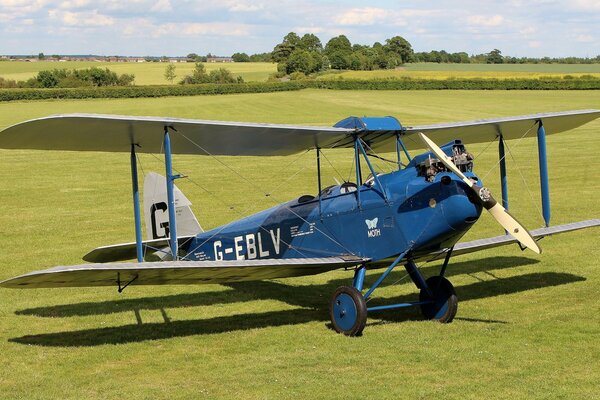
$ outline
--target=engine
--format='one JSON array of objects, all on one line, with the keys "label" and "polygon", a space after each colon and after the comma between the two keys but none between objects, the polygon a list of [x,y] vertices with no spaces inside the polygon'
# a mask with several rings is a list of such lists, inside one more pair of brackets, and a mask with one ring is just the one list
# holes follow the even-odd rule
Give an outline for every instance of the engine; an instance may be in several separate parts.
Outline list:
[{"label": "engine", "polygon": [[[446,154],[451,153],[450,157],[455,165],[463,172],[471,172],[473,167],[473,161],[474,157],[471,153],[467,152],[465,147],[461,140],[456,140],[441,147]],[[437,174],[441,172],[448,172],[448,168],[438,159],[431,153],[425,153],[421,161],[416,163],[416,167],[418,172],[418,176],[423,176],[427,181],[432,182]]]}]

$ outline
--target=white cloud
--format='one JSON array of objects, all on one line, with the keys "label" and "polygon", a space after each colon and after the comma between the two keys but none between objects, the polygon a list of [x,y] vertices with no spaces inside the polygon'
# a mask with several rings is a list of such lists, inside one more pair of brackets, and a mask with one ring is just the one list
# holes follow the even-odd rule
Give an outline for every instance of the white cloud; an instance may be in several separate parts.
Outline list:
[{"label": "white cloud", "polygon": [[519,30],[519,33],[523,35],[528,36],[533,34],[537,32],[537,30],[535,27],[529,26]]},{"label": "white cloud", "polygon": [[580,34],[574,39],[577,41],[583,43],[590,43],[595,41],[593,40],[595,40],[593,36],[588,34]]},{"label": "white cloud", "polygon": [[167,12],[172,11],[172,6],[170,2],[170,0],[158,0],[151,8],[150,10],[154,12]]},{"label": "white cloud", "polygon": [[169,23],[157,25],[150,20],[144,19],[129,20],[123,27],[122,33],[127,36],[145,36],[169,38],[185,36],[205,36],[228,37],[243,37],[248,36],[251,32],[251,26],[245,24],[231,23]]},{"label": "white cloud", "polygon": [[333,18],[334,22],[341,25],[351,25],[355,26],[368,25],[372,25],[385,19],[388,14],[385,9],[368,7],[366,8],[357,8],[351,9]]},{"label": "white cloud", "polygon": [[86,6],[90,4],[90,0],[68,0],[60,3],[59,8],[64,9],[70,10],[71,9],[78,9]]},{"label": "white cloud", "polygon": [[236,12],[254,12],[262,10],[266,7],[263,3],[255,4],[251,1],[229,1],[225,3],[229,11]]},{"label": "white cloud", "polygon": [[501,25],[504,21],[504,16],[497,14],[495,15],[471,15],[467,17],[467,21],[468,25],[472,26],[483,27],[495,27]]},{"label": "white cloud", "polygon": [[538,49],[536,48],[541,48],[542,44],[542,42],[538,41],[529,41],[528,43],[528,47]]},{"label": "white cloud", "polygon": [[600,11],[600,1],[596,0],[570,0],[566,2],[567,4],[583,10],[596,11]]},{"label": "white cloud", "polygon": [[67,11],[62,13],[58,12],[54,14],[61,19],[64,24],[68,26],[89,27],[96,27],[109,26],[113,25],[115,21],[112,17],[100,14],[96,10],[88,12],[73,12]]},{"label": "white cloud", "polygon": [[304,34],[308,33],[317,34],[325,32],[325,28],[321,27],[307,26],[301,26],[293,28],[293,31],[298,33],[298,34],[302,36]]}]

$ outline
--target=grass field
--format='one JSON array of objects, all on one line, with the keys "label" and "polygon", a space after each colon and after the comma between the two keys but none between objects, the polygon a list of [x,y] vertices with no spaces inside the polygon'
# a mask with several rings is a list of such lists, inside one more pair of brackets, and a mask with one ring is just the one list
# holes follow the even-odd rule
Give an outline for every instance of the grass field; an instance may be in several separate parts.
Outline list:
[{"label": "grass field", "polygon": [[318,79],[329,79],[342,77],[346,79],[355,79],[396,78],[409,77],[417,79],[477,78],[495,78],[499,79],[520,78],[561,77],[568,75],[576,77],[583,75],[590,75],[600,78],[600,64],[471,64],[448,64],[426,63],[414,63],[392,70],[358,71],[334,71],[321,75]]},{"label": "grass field", "polygon": [[[126,73],[135,75],[135,85],[148,85],[169,84],[164,75],[167,63],[120,63],[98,62],[55,62],[45,61],[43,62],[0,62],[0,76],[6,79],[19,80],[26,80],[34,76],[41,70],[54,69],[78,69],[94,67],[107,68],[120,74]],[[245,81],[266,81],[269,75],[276,72],[276,64],[268,63],[204,63],[208,72],[215,69],[222,68],[229,69],[233,74],[242,76]],[[192,71],[195,63],[177,63],[175,72],[176,76],[175,82],[177,82]]]},{"label": "grass field", "polygon": [[[577,77],[583,75],[592,75],[600,78],[600,64],[581,65],[543,64],[500,64],[496,65],[484,64],[450,64],[417,63],[393,70],[359,71],[330,71],[321,75],[318,79],[335,79],[341,77],[348,79],[372,79],[408,77],[424,79],[473,78],[496,78],[500,79],[515,78],[561,77],[568,75]],[[135,75],[135,85],[146,85],[169,84],[164,77],[166,63],[142,63],[54,62],[45,61],[43,62],[0,62],[0,77],[16,80],[26,80],[42,70],[60,68],[88,68],[94,66],[110,69],[120,74],[126,73]],[[245,81],[266,81],[269,75],[277,71],[277,66],[273,63],[206,63],[206,70],[210,71],[217,68],[226,68],[230,70],[236,75],[241,75]],[[185,75],[190,73],[194,67],[194,63],[177,63],[175,72],[177,76],[176,81],[180,80]]]},{"label": "grass field", "polygon": [[[461,301],[456,321],[447,325],[423,321],[417,309],[371,315],[362,338],[346,338],[328,329],[327,303],[336,286],[349,283],[352,274],[342,271],[311,277],[224,286],[131,287],[119,296],[115,288],[34,290],[0,290],[0,399],[92,398],[119,399],[169,398],[252,399],[308,398],[337,399],[359,398],[546,399],[599,399],[600,319],[598,229],[543,239],[541,257],[511,246],[454,259],[448,271]],[[0,279],[37,269],[80,262],[81,255],[99,245],[130,241],[133,236],[128,154],[113,154],[0,150],[0,203],[2,207],[0,230]],[[600,108],[599,91],[577,92],[425,91],[413,92],[305,90],[301,92],[177,98],[0,103],[0,129],[23,120],[55,113],[94,112],[282,123],[329,125],[349,115],[394,115],[407,125],[573,109]],[[203,157],[175,156],[175,167],[193,179],[177,181],[206,229],[300,194],[316,192],[314,153],[286,157],[252,158],[220,157],[249,180],[245,181],[226,171],[217,160]],[[600,119],[576,130],[547,138],[554,224],[599,217],[599,182],[590,163],[600,151]],[[537,155],[535,139],[508,142],[512,156],[508,160],[512,212],[531,229],[543,225],[538,208]],[[477,157],[474,169],[499,198],[496,144],[468,146]],[[345,150],[324,153],[342,176],[324,161],[324,184],[348,174],[352,157]],[[414,298],[416,290],[406,280],[379,289],[373,301],[402,301]],[[502,233],[489,216],[484,214],[465,240]],[[149,155],[141,155],[143,170],[162,170],[162,162]],[[427,275],[437,273],[436,264],[422,267]],[[401,279],[405,274],[398,269],[388,283]],[[378,277],[375,272],[368,274],[368,284]]]}]

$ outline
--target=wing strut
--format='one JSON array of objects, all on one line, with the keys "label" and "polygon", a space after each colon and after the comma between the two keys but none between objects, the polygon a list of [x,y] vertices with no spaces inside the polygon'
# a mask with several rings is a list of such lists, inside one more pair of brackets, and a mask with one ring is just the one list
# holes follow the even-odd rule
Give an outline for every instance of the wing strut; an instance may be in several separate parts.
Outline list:
[{"label": "wing strut", "polygon": [[136,245],[137,262],[143,262],[144,258],[143,254],[142,231],[140,211],[138,177],[136,153],[135,149],[136,145],[135,143],[131,143],[131,153],[130,157],[132,181],[133,202],[134,210],[135,227]]},{"label": "wing strut", "polygon": [[174,180],[180,178],[180,175],[173,175],[172,170],[172,162],[171,145],[169,133],[169,127],[165,124],[164,131],[164,143],[165,159],[166,181],[167,198],[168,202],[169,226],[169,240],[172,258],[173,260],[178,261],[178,247],[176,227],[176,218],[174,198]]},{"label": "wing strut", "polygon": [[544,126],[541,119],[538,121],[538,129],[537,133],[539,162],[540,182],[542,203],[543,215],[546,227],[550,227],[550,216],[551,218],[550,204],[549,183],[547,162],[546,141],[546,135]]}]

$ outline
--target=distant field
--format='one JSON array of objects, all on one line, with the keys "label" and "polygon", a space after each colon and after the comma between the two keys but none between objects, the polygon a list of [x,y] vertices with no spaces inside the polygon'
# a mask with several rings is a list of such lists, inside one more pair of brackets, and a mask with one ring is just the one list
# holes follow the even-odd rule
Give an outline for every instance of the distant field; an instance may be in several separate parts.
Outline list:
[{"label": "distant field", "polygon": [[[52,62],[48,61],[38,62],[0,62],[0,76],[6,79],[23,80],[28,79],[42,70],[53,69],[78,69],[94,67],[107,68],[120,74],[126,73],[135,75],[135,85],[147,85],[168,84],[169,82],[163,77],[167,64],[150,62],[142,63],[119,63],[97,62]],[[223,68],[229,69],[235,75],[241,75],[245,81],[265,81],[271,73],[276,72],[276,64],[266,63],[205,63],[206,70],[209,72],[214,69]],[[194,67],[194,63],[176,63],[175,82],[179,81],[185,75],[191,73]]]},{"label": "distant field", "polygon": [[[395,70],[357,71],[329,71],[321,75],[318,79],[336,79],[340,77],[347,79],[372,79],[408,77],[426,79],[471,78],[521,78],[562,77],[566,75],[579,76],[589,74],[600,78],[600,64],[584,65],[532,64],[521,65],[503,64],[499,65],[481,64],[449,64],[419,63],[410,64]],[[33,76],[41,70],[59,68],[88,68],[93,66],[110,69],[120,74],[124,73],[135,74],[135,85],[153,85],[168,84],[164,77],[166,63],[111,63],[89,62],[64,62],[60,63],[45,61],[43,62],[0,62],[0,77],[17,80],[25,80]],[[266,81],[269,75],[278,71],[275,63],[205,63],[207,71],[219,68],[225,68],[231,70],[234,75],[241,75],[245,81]],[[184,75],[190,73],[194,67],[194,63],[176,63],[176,76],[175,82],[179,81]]]},{"label": "distant field", "polygon": [[[371,314],[363,337],[346,338],[328,329],[327,302],[337,286],[351,282],[351,272],[338,271],[318,276],[232,285],[129,287],[120,295],[115,288],[20,290],[0,289],[0,398],[12,399],[312,399],[599,399],[600,319],[600,261],[599,229],[546,238],[540,242],[545,253],[539,256],[512,246],[454,258],[447,271],[461,299],[456,320],[447,325],[424,321],[416,309]],[[0,279],[51,266],[79,263],[85,251],[100,245],[130,241],[133,237],[129,154],[0,150]],[[394,115],[407,125],[600,107],[600,91],[359,91],[307,90],[296,92],[151,99],[52,101],[0,103],[0,130],[13,123],[50,114],[76,112],[146,115],[329,126],[350,115]],[[305,193],[316,193],[314,152],[286,157],[224,157],[174,156],[174,168],[190,177],[176,182],[190,200],[201,224],[207,229]],[[600,119],[579,129],[547,137],[554,224],[600,217],[600,184],[588,158],[600,153]],[[541,226],[535,139],[508,141],[511,212],[530,228]],[[475,171],[499,197],[497,144],[466,145],[476,156]],[[399,267],[376,293],[373,302],[415,300],[416,290]],[[351,175],[352,155],[347,151],[329,150],[322,165],[325,186]],[[464,240],[501,234],[502,230],[485,213]],[[161,156],[139,155],[145,171],[162,171]],[[426,275],[437,274],[439,263],[424,265]],[[368,287],[379,274],[371,270],[366,281]],[[221,161],[248,179],[244,180],[221,165]],[[392,167],[373,158],[379,170]]]},{"label": "distant field", "polygon": [[560,64],[450,64],[424,63],[417,63],[404,66],[394,70],[356,71],[331,71],[320,76],[319,79],[334,79],[340,77],[347,79],[367,79],[396,78],[407,77],[425,79],[470,78],[496,78],[500,79],[517,78],[562,77],[568,75],[577,77],[583,75],[592,75],[600,78],[600,64],[591,64],[587,65],[573,64],[564,65]]}]

